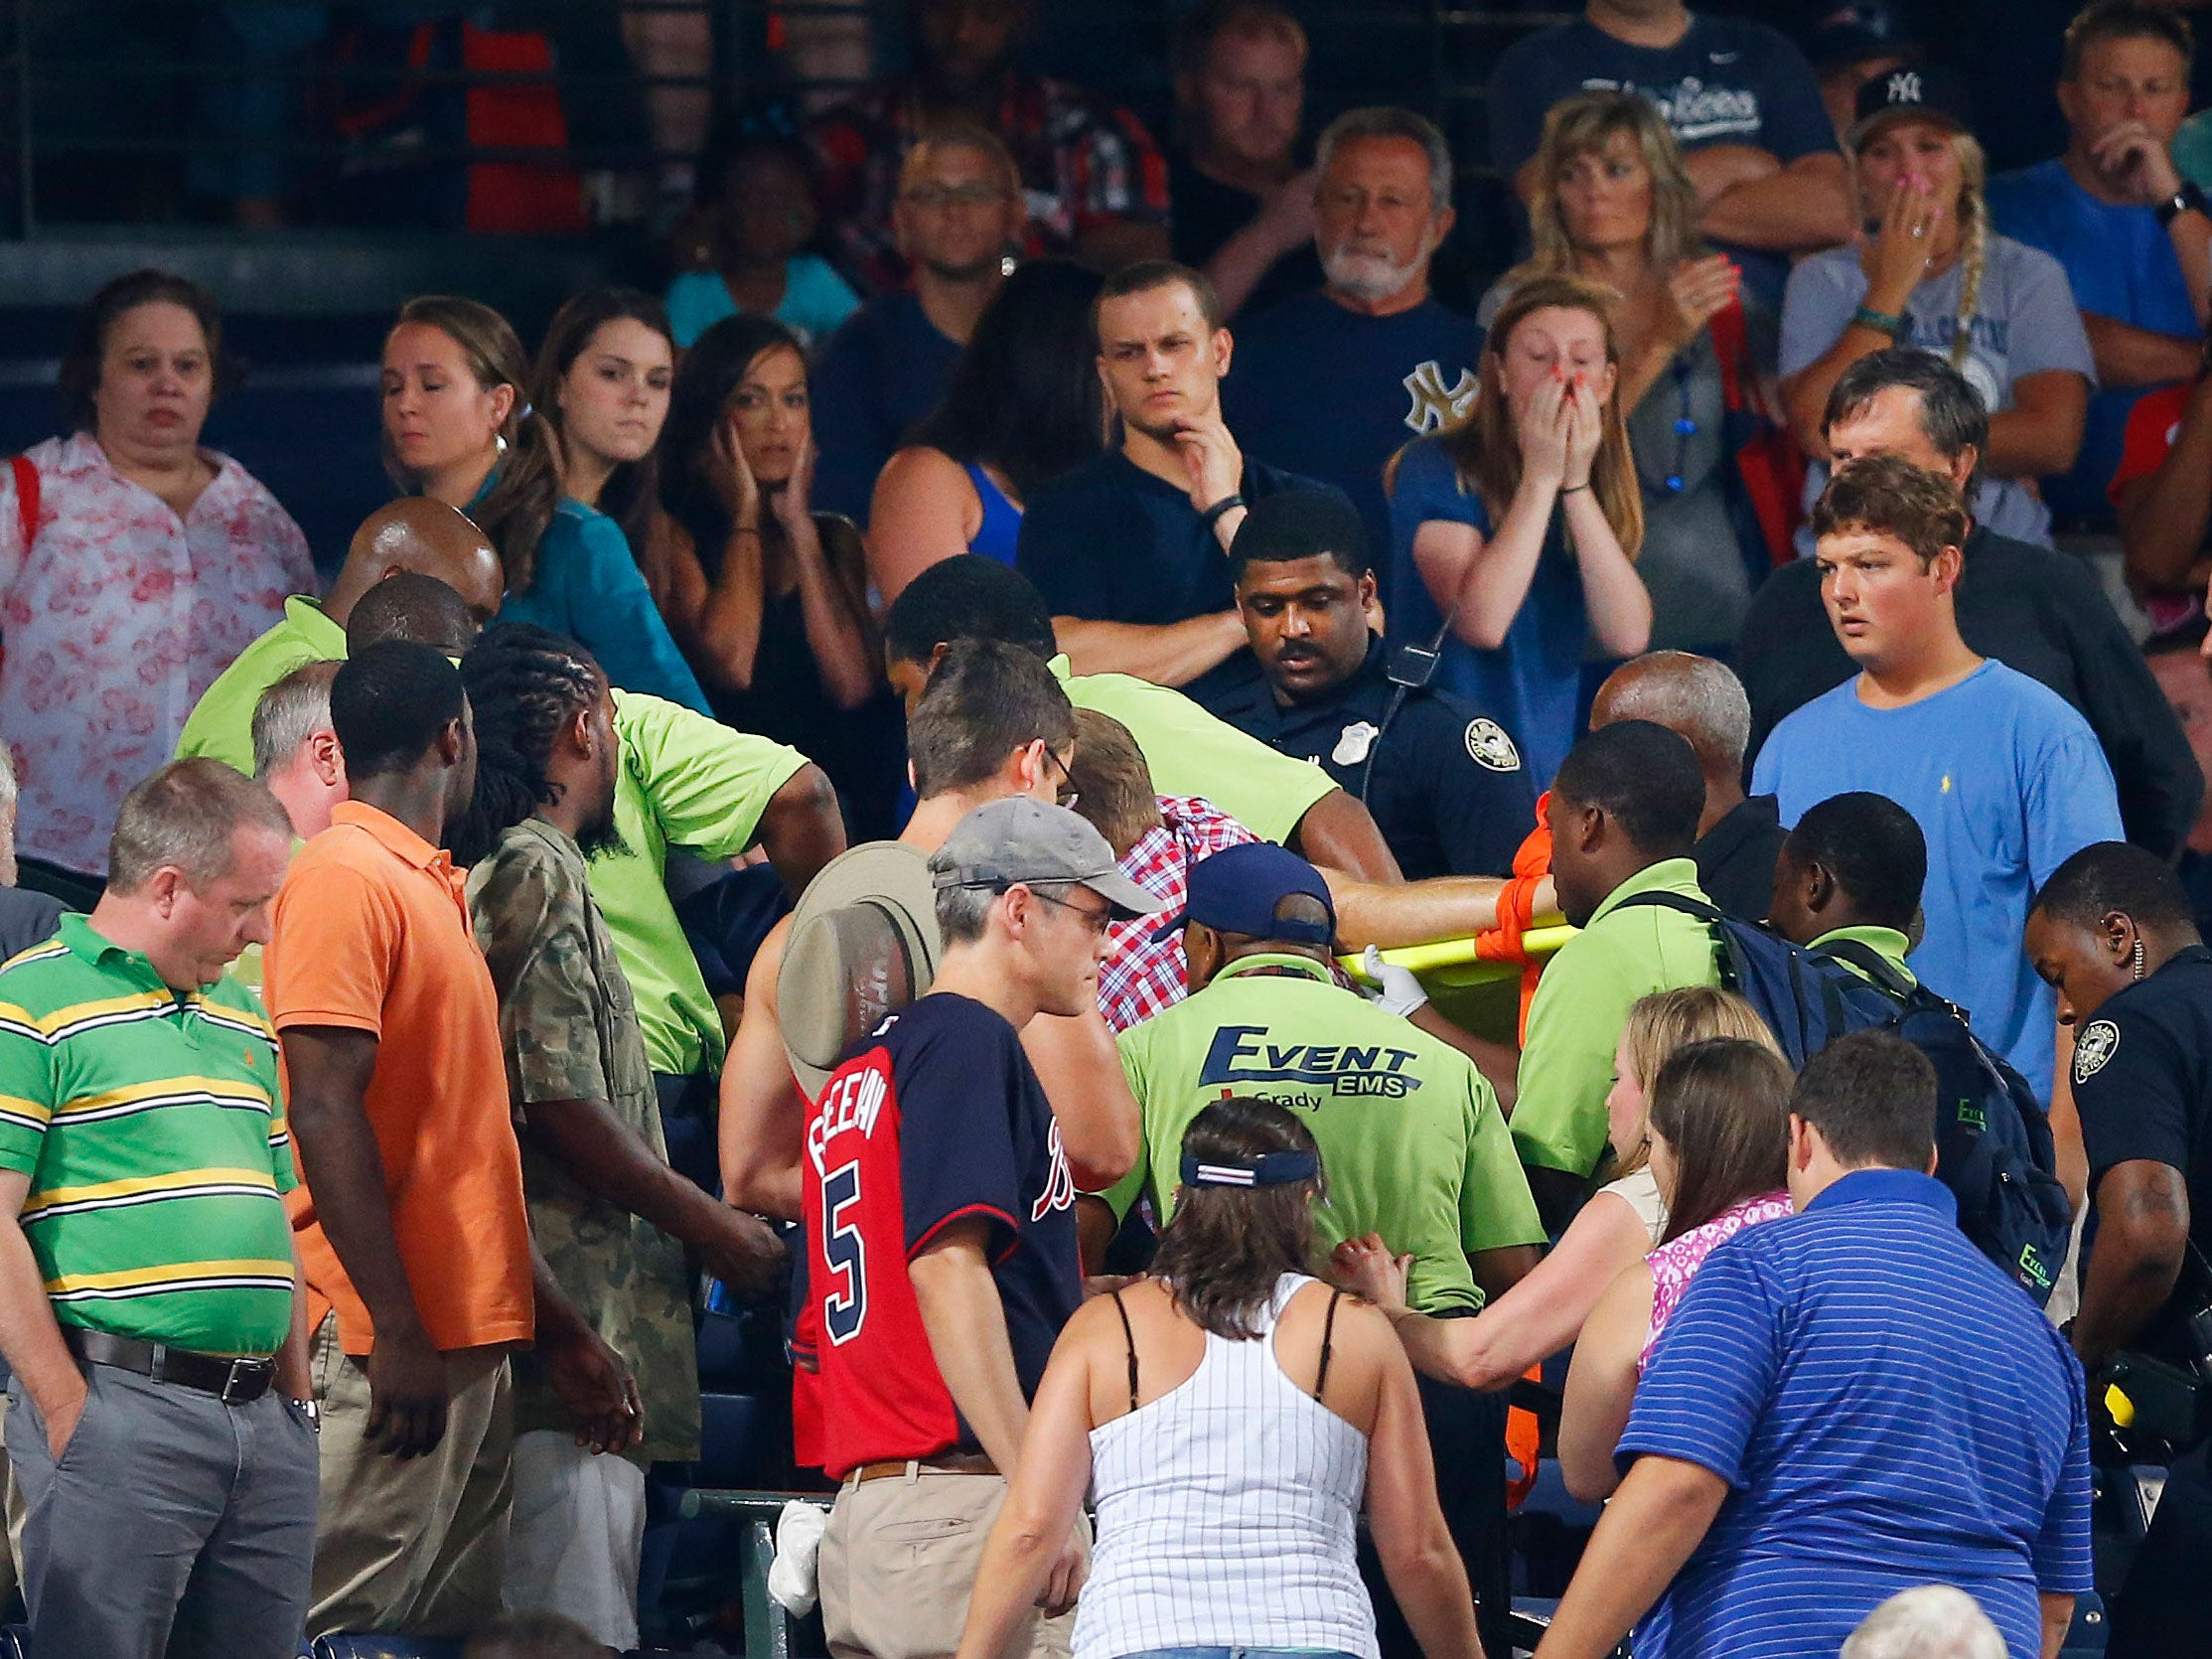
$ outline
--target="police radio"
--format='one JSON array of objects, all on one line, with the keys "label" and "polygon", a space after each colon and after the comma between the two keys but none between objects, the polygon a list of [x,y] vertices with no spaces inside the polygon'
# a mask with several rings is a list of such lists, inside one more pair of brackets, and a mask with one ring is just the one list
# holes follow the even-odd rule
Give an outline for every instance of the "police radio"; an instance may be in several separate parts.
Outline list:
[{"label": "police radio", "polygon": [[1440,663],[1441,648],[1456,618],[1459,605],[1455,602],[1426,646],[1408,643],[1400,646],[1392,655],[1386,676],[1393,688],[1381,721],[1364,757],[1357,798],[1363,806],[1367,805],[1375,760],[1397,715],[1411,692],[1427,688]]}]

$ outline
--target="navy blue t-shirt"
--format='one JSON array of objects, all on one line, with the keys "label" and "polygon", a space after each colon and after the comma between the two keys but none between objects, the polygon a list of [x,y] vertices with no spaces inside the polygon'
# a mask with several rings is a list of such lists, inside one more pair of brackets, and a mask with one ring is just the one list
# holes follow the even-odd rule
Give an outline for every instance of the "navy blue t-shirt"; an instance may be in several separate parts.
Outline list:
[{"label": "navy blue t-shirt", "polygon": [[[1184,490],[1139,468],[1117,447],[1039,489],[1028,502],[1018,540],[1016,567],[1036,585],[1053,615],[1160,627],[1235,607],[1228,557]],[[1240,491],[1248,503],[1286,489],[1325,487],[1249,458]]]},{"label": "navy blue t-shirt", "polygon": [[1232,369],[1222,390],[1224,417],[1245,454],[1336,486],[1348,495],[1362,515],[1386,602],[1390,599],[1390,510],[1382,484],[1385,464],[1407,442],[1452,422],[1470,407],[1478,382],[1483,331],[1473,320],[1430,299],[1408,310],[1382,318],[1355,314],[1315,290],[1237,322]]},{"label": "navy blue t-shirt", "polygon": [[[1815,76],[1799,49],[1775,29],[1745,19],[1693,15],[1687,34],[1671,48],[1649,48],[1625,43],[1583,19],[1525,37],[1500,56],[1489,85],[1491,160],[1510,180],[1540,148],[1546,115],[1554,102],[1581,90],[1625,90],[1643,93],[1660,107],[1685,152],[1719,143],[1766,149],[1785,166],[1807,155],[1837,152],[1837,137],[1823,106]],[[1777,311],[1788,262],[1779,254],[1736,249],[1756,292]]]},{"label": "navy blue t-shirt", "polygon": [[[1265,204],[1259,195],[1211,178],[1178,153],[1169,162],[1171,257],[1194,268],[1204,268],[1233,236],[1252,223]],[[1313,243],[1309,240],[1272,260],[1245,301],[1241,313],[1249,317],[1290,297],[1321,286],[1324,278]]]},{"label": "navy blue t-shirt", "polygon": [[962,348],[934,327],[913,292],[903,290],[867,302],[836,329],[812,367],[810,377],[816,455],[812,505],[865,525],[877,476],[908,433],[942,398]]},{"label": "navy blue t-shirt", "polygon": [[1477,650],[1452,635],[1413,562],[1413,543],[1422,523],[1439,522],[1469,526],[1487,540],[1493,528],[1481,498],[1461,483],[1456,464],[1441,442],[1432,437],[1409,446],[1401,460],[1390,504],[1394,528],[1390,547],[1396,595],[1388,610],[1391,646],[1441,644],[1433,685],[1460,694],[1500,722],[1518,743],[1535,791],[1543,792],[1578,735],[1580,672],[1588,637],[1588,619],[1578,566],[1565,541],[1562,517],[1556,509],[1529,590],[1499,649]]},{"label": "navy blue t-shirt", "polygon": [[956,1222],[980,1219],[986,1226],[988,1259],[1023,1395],[1033,1398],[1061,1329],[1083,1299],[1073,1183],[1051,1108],[1013,1026],[995,1010],[955,992],[932,992],[884,1020],[847,1054],[811,1111],[802,1163],[811,1330],[822,1392],[824,1466],[835,1474],[870,1460],[932,1456],[952,1445],[978,1447],[940,1374],[909,1274],[909,1263]]}]

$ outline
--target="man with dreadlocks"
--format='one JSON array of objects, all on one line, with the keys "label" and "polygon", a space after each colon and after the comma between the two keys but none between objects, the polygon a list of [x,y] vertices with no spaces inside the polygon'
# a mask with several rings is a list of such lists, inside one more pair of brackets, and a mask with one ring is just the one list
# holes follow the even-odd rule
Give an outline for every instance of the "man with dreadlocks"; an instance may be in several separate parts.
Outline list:
[{"label": "man with dreadlocks", "polygon": [[526,1355],[516,1359],[515,1495],[504,1589],[510,1609],[566,1614],[617,1651],[635,1647],[647,1461],[696,1457],[701,1424],[683,1247],[739,1291],[767,1291],[779,1276],[785,1250],[763,1222],[723,1204],[669,1168],[649,1058],[629,983],[586,876],[589,857],[621,844],[613,817],[619,753],[608,679],[589,653],[572,641],[526,624],[495,627],[462,661],[476,727],[479,766],[471,809],[452,827],[455,852],[472,866],[467,889],[476,934],[491,968],[532,1234],[561,1288],[638,1377],[644,1436],[623,1455],[598,1455],[575,1441],[571,1421]]}]

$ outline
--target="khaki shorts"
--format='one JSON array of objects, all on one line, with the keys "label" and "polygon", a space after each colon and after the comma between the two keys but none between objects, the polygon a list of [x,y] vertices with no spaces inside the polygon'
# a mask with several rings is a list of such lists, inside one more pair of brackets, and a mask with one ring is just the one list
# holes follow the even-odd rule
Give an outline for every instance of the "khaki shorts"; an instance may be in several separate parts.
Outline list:
[{"label": "khaki shorts", "polygon": [[[817,1583],[831,1659],[948,1659],[958,1648],[985,1543],[1008,1489],[999,1475],[947,1472],[910,1464],[906,1476],[844,1483],[836,1499],[820,1547]],[[1025,1621],[1026,1635],[1008,1648],[1036,1659],[1067,1659],[1075,1615],[1073,1611],[1050,1620],[1031,1614]],[[1088,1521],[1079,1523],[1088,1545]]]}]

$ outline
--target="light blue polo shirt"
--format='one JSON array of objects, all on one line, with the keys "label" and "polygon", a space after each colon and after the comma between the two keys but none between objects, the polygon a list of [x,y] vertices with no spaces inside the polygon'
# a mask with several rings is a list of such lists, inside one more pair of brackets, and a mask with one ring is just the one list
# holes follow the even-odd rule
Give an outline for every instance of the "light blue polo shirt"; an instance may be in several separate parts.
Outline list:
[{"label": "light blue polo shirt", "polygon": [[2064,1339],[2029,1298],[1958,1232],[1953,1194],[1917,1171],[1853,1171],[1818,1195],[1802,1214],[1747,1230],[1713,1250],[1668,1324],[1643,1375],[1617,1454],[1624,1468],[1647,1452],[1695,1463],[1721,1475],[1732,1489],[1700,1544],[1637,1635],[1636,1653],[1686,1659],[1831,1659],[1861,1619],[1891,1593],[1930,1582],[1955,1584],[1976,1597],[2018,1657],[2041,1653],[2038,1595],[2090,1589],[2088,1432],[2083,1371]]}]

